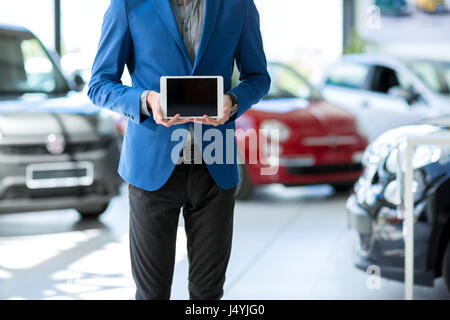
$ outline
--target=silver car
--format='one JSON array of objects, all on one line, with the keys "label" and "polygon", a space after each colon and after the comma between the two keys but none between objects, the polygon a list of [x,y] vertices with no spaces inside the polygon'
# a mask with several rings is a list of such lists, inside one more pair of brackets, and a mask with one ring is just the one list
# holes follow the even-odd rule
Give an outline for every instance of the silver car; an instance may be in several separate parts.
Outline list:
[{"label": "silver car", "polygon": [[383,55],[369,54],[345,55],[341,60],[331,65],[320,75],[316,74],[316,83],[327,100],[349,111],[358,119],[360,126],[371,142],[383,133],[391,129],[406,125],[413,124],[429,118],[437,118],[450,114],[450,62],[415,59],[401,59]]},{"label": "silver car", "polygon": [[57,65],[38,39],[26,29],[6,26],[0,26],[0,213],[74,208],[84,217],[96,217],[105,211],[112,197],[118,194],[118,188],[122,181],[116,172],[120,151],[120,139],[111,114],[92,105],[85,95],[70,89],[76,87],[66,79]]}]

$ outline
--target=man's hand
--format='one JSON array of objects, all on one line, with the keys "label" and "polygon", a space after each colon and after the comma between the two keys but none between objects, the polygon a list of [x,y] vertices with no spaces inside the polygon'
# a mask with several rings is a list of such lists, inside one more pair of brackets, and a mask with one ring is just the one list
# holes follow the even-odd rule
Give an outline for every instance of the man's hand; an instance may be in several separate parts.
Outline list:
[{"label": "man's hand", "polygon": [[168,127],[175,125],[183,124],[188,122],[192,122],[194,120],[189,118],[185,119],[179,119],[180,114],[178,114],[173,118],[169,120],[165,119],[164,118],[161,108],[160,99],[160,94],[154,91],[150,91],[147,96],[147,107],[152,114],[154,119],[156,123]]},{"label": "man's hand", "polygon": [[232,101],[229,95],[224,95],[224,105],[222,115],[221,117],[217,119],[213,119],[206,115],[204,115],[202,119],[194,119],[194,122],[211,125],[213,126],[217,126],[225,124],[230,118],[230,115],[233,109]]}]

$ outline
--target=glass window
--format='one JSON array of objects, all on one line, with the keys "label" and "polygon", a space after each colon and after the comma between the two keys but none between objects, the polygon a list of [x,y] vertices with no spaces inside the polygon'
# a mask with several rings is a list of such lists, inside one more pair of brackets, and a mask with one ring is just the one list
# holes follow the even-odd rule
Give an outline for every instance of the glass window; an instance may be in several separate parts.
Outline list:
[{"label": "glass window", "polygon": [[17,32],[11,32],[8,34],[0,34],[0,73],[3,77],[0,77],[0,94],[7,94],[9,95],[31,93],[46,93],[50,94],[57,93],[62,93],[68,90],[67,83],[58,71],[55,66],[38,40],[25,33]]},{"label": "glass window", "polygon": [[450,64],[446,65],[443,69],[444,77],[447,87],[448,92],[450,93]]},{"label": "glass window", "polygon": [[401,81],[398,73],[394,70],[390,68],[383,66],[375,66],[372,77],[371,78],[370,91],[386,94],[389,93],[389,90],[395,87],[400,87],[403,89],[407,90],[411,89],[411,85],[405,77],[401,77]]},{"label": "glass window", "polygon": [[330,73],[329,77],[327,80],[327,85],[332,85],[349,88],[359,89],[363,88],[365,82],[368,74],[369,68],[367,65],[357,64],[342,64],[333,68]]},{"label": "glass window", "polygon": [[426,62],[416,62],[408,64],[411,70],[427,87],[435,92],[441,92],[442,88],[441,89],[441,84],[439,79],[439,75],[435,67],[432,63]]},{"label": "glass window", "polygon": [[268,69],[272,80],[271,87],[266,99],[296,98],[307,99],[316,99],[320,98],[320,94],[299,74],[289,67],[279,64],[269,64]]},{"label": "glass window", "polygon": [[414,90],[414,88],[411,77],[401,72],[397,72],[396,74],[399,82],[399,85],[402,89],[407,90]]}]

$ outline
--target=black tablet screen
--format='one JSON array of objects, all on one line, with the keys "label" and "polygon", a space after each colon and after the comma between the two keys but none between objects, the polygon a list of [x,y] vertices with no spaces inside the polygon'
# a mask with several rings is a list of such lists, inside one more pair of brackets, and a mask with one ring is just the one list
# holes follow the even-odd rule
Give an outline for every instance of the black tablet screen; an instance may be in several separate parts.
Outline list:
[{"label": "black tablet screen", "polygon": [[217,116],[217,102],[218,100],[217,79],[213,78],[196,79],[182,78],[169,79],[167,81],[167,117],[174,117],[177,113],[182,117],[201,117],[205,115],[216,117]]}]

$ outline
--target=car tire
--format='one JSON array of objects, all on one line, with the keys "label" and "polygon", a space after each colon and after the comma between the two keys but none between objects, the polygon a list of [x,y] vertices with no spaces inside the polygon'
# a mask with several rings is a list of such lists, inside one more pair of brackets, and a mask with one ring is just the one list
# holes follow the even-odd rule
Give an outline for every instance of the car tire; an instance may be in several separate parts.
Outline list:
[{"label": "car tire", "polygon": [[246,168],[244,164],[239,164],[238,168],[239,172],[239,183],[236,190],[235,197],[238,200],[247,200],[251,198],[253,192],[253,188],[254,188],[249,178],[249,176]]},{"label": "car tire", "polygon": [[108,207],[109,203],[108,203],[98,206],[86,209],[77,209],[77,210],[80,215],[82,219],[96,219],[105,212]]},{"label": "car tire", "polygon": [[445,250],[443,259],[442,268],[442,273],[447,289],[448,294],[450,295],[450,241],[449,241]]},{"label": "car tire", "polygon": [[332,186],[335,190],[336,192],[341,193],[347,193],[351,191],[354,185],[354,183],[341,183],[337,184],[332,184]]}]

